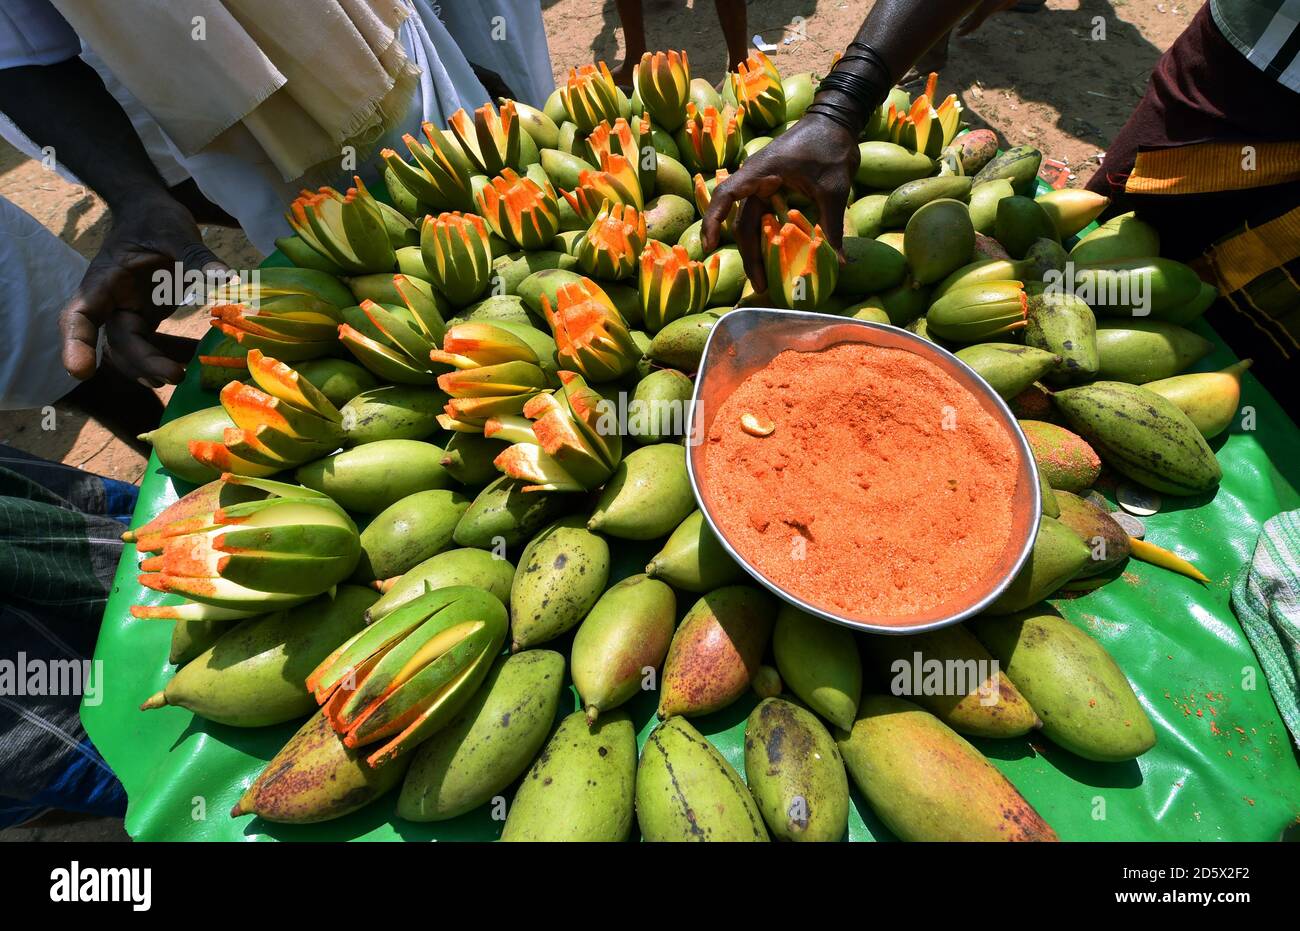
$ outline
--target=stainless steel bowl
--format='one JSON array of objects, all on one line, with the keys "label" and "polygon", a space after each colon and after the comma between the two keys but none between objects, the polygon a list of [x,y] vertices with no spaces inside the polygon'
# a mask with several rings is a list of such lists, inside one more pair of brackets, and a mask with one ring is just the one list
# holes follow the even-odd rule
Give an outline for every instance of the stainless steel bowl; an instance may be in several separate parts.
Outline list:
[{"label": "stainless steel bowl", "polygon": [[[1029,557],[1037,533],[1041,504],[1039,477],[1027,441],[1005,402],[967,365],[947,351],[900,328],[822,314],[766,308],[741,308],[724,314],[710,332],[696,380],[687,433],[687,467],[693,491],[708,524],[732,557],[762,584],[788,602],[813,615],[858,630],[887,634],[908,634],[947,626],[979,613],[1000,595]],[[872,621],[841,616],[803,601],[774,584],[742,557],[719,527],[700,484],[704,443],[714,417],[728,396],[744,380],[784,350],[817,351],[842,342],[858,342],[916,353],[935,364],[973,394],[994,419],[1004,426],[1019,450],[1018,492],[1013,503],[1011,536],[997,567],[981,590],[970,592],[970,601],[955,608],[946,605],[930,613]]]}]

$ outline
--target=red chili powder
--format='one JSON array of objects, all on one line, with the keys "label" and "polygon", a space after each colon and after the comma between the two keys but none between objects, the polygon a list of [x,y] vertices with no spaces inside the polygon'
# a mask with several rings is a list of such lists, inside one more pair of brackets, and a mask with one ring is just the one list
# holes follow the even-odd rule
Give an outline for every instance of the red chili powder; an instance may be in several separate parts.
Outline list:
[{"label": "red chili powder", "polygon": [[[770,581],[803,600],[845,617],[886,621],[929,612],[987,583],[1009,543],[1020,453],[1008,433],[965,388],[930,361],[909,351],[843,342],[818,352],[784,351],[738,386],[714,418],[703,453],[702,489],[727,541]],[[776,427],[769,436],[755,436],[741,428],[746,412]]]}]

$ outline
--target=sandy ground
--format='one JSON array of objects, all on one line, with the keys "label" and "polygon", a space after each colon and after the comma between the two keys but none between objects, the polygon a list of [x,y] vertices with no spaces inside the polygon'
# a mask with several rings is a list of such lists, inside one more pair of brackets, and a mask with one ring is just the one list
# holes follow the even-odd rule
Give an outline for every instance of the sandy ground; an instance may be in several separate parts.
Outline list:
[{"label": "sandy ground", "polygon": [[[1047,8],[1032,14],[1001,13],[970,37],[952,40],[948,67],[941,74],[940,93],[958,92],[971,125],[993,127],[1007,144],[1030,142],[1069,167],[1071,185],[1082,185],[1140,97],[1154,62],[1188,24],[1198,5],[1148,0],[1048,0]],[[833,57],[853,36],[870,5],[846,0],[749,0],[747,32],[779,47],[771,55],[781,72],[826,71]],[[68,404],[58,404],[54,430],[42,430],[41,412],[0,412],[0,440],[27,451],[125,481],[138,482],[146,460],[118,437]],[[67,183],[0,141],[0,191],[87,257],[94,255],[110,222],[101,201],[91,192]],[[556,78],[575,65],[604,58],[613,68],[622,58],[622,37],[613,0],[541,0]],[[727,61],[713,5],[707,0],[645,0],[648,46],[687,50],[694,75],[719,81]],[[0,839],[109,839],[121,836],[119,824],[104,820],[74,831],[63,825],[23,831],[0,831]],[[261,258],[238,231],[210,227],[203,232],[210,247],[237,268],[253,265]],[[207,330],[204,315],[193,313],[168,322],[167,331],[198,337]]]}]

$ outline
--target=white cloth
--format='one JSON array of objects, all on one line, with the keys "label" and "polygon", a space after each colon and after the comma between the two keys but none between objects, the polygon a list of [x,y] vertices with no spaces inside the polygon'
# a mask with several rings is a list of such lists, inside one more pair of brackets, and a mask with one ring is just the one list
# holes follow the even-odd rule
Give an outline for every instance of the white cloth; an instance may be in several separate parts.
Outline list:
[{"label": "white cloth", "polygon": [[20,208],[0,196],[0,331],[5,333],[4,348],[0,355],[0,410],[30,409],[53,403],[79,384],[61,365],[62,339],[58,324],[59,311],[77,287],[89,262]]}]

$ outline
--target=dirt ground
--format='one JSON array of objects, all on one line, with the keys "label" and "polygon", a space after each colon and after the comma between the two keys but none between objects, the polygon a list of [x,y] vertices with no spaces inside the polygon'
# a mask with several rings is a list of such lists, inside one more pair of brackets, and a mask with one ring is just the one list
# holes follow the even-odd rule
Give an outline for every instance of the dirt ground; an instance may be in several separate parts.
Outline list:
[{"label": "dirt ground", "polygon": [[[941,73],[939,93],[958,92],[972,127],[991,126],[1007,144],[1032,143],[1070,168],[1069,185],[1080,186],[1090,177],[1106,147],[1140,97],[1156,59],[1181,32],[1199,7],[1194,4],[1140,0],[1048,0],[1046,8],[1033,14],[999,13],[972,36],[952,40],[948,67]],[[853,36],[871,4],[836,0],[749,0],[747,33],[778,47],[770,54],[781,72],[826,71],[833,57]],[[41,411],[0,412],[0,440],[36,454],[128,482],[138,482],[146,462],[140,452],[68,404],[58,404],[54,430],[43,430]],[[0,142],[0,191],[87,257],[94,255],[110,222],[101,201]],[[560,79],[571,66],[605,58],[613,68],[622,59],[622,36],[613,0],[541,0],[555,75]],[[688,51],[694,74],[716,82],[723,77],[727,55],[710,0],[645,0],[648,46]],[[254,265],[261,258],[240,232],[210,227],[203,232],[210,247],[236,268]],[[198,337],[207,330],[204,315],[192,312],[186,318],[169,320],[168,331]],[[85,834],[84,840],[121,831],[110,822]],[[30,831],[5,831],[0,839],[35,839]],[[67,836],[62,828],[45,835]]]}]

